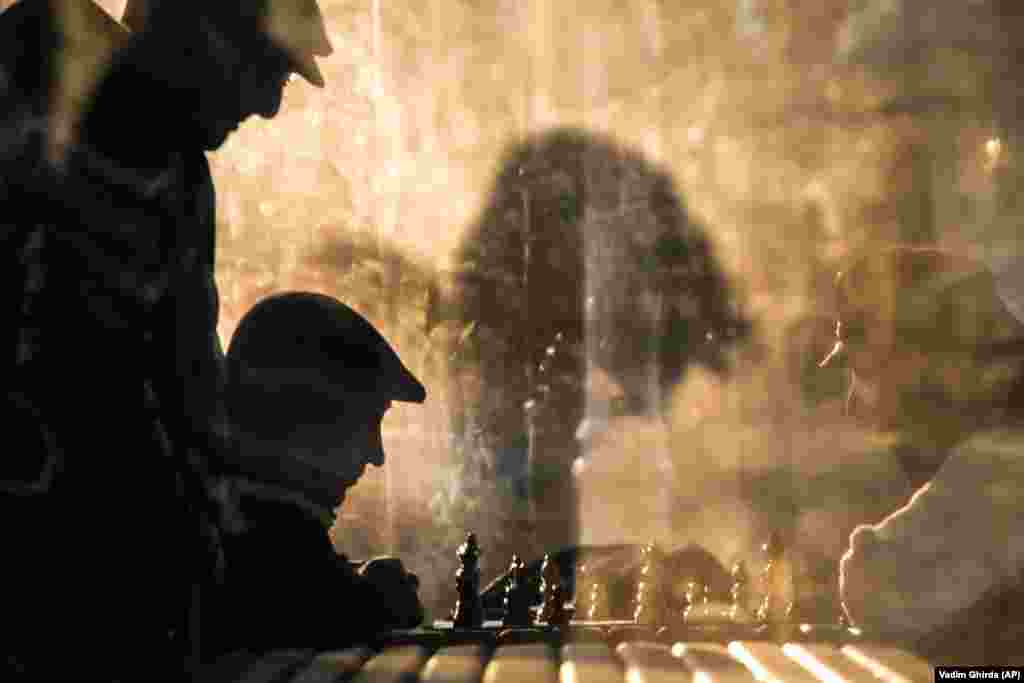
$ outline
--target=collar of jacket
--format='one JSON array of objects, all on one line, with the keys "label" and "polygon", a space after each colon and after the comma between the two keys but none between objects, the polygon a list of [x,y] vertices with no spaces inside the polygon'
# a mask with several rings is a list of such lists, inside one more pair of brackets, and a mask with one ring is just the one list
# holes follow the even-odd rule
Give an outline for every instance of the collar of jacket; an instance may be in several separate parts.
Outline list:
[{"label": "collar of jacket", "polygon": [[239,503],[243,497],[289,504],[295,507],[324,527],[325,531],[333,524],[334,516],[333,511],[317,503],[301,493],[284,487],[239,476],[221,478],[216,487],[217,496],[224,510],[223,524],[229,533],[241,533],[249,526]]}]

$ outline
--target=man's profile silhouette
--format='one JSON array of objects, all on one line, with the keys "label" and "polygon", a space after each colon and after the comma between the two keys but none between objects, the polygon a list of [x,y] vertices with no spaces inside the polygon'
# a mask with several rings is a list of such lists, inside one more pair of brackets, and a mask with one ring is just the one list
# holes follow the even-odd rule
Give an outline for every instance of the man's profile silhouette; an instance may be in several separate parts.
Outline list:
[{"label": "man's profile silhouette", "polygon": [[[326,531],[334,519],[333,508],[343,504],[346,490],[356,483],[370,464],[380,467],[386,462],[380,426],[393,401],[420,403],[427,397],[425,388],[368,320],[333,297],[309,292],[283,292],[261,299],[241,320],[228,348],[228,408],[238,447],[223,464],[218,477],[231,503],[232,519],[224,534],[227,574],[221,624],[216,627],[225,649],[243,648],[253,650],[286,647],[338,647],[351,642],[365,642],[381,629],[414,627],[424,618],[416,593],[418,581],[396,558],[378,558],[358,564],[336,554]],[[259,604],[258,616],[251,613],[252,604]]]}]

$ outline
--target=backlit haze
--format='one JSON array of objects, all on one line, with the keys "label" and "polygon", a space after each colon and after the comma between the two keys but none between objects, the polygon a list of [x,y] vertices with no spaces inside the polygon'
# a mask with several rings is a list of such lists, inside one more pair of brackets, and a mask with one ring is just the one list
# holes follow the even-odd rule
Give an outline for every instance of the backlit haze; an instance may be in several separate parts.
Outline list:
[{"label": "backlit haze", "polygon": [[[225,347],[242,313],[262,296],[283,289],[312,289],[337,296],[374,321],[429,390],[424,406],[396,404],[385,419],[386,467],[371,468],[340,509],[334,542],[350,556],[396,553],[421,577],[424,601],[437,614],[454,599],[455,548],[469,530],[480,535],[485,581],[509,563],[509,548],[537,558],[527,531],[541,484],[522,497],[501,482],[501,454],[471,434],[482,405],[508,388],[487,386],[478,350],[522,340],[487,341],[486,328],[463,315],[467,241],[485,233],[503,165],[519,143],[557,129],[598,136],[638,162],[635,175],[609,167],[626,199],[605,207],[570,177],[557,200],[573,209],[559,224],[580,222],[582,235],[643,232],[646,196],[630,178],[663,177],[728,284],[728,307],[749,323],[749,333],[726,347],[721,369],[696,360],[667,388],[652,380],[650,392],[667,407],[622,416],[602,410],[635,379],[600,366],[597,335],[634,334],[615,322],[615,306],[579,306],[588,315],[581,456],[532,450],[530,468],[574,477],[581,541],[700,542],[724,561],[750,556],[773,528],[793,529],[808,564],[838,557],[854,524],[880,519],[907,498],[908,486],[886,452],[884,437],[861,434],[843,421],[844,374],[815,367],[831,345],[829,283],[843,256],[873,241],[933,241],[965,246],[1003,269],[1015,258],[1017,205],[1004,199],[1015,188],[1016,82],[1011,80],[1013,27],[984,0],[939,5],[918,0],[674,2],[652,0],[388,2],[384,0],[320,0],[335,53],[319,61],[328,85],[320,91],[294,78],[276,120],[250,119],[211,159],[218,195],[217,277],[221,298],[220,334]],[[606,296],[622,265],[570,253],[584,262],[582,296]],[[664,306],[620,301],[657,327]],[[603,170],[589,166],[583,188],[604,183]],[[540,184],[548,189],[562,182],[557,168]],[[118,17],[124,2],[103,2]]]}]

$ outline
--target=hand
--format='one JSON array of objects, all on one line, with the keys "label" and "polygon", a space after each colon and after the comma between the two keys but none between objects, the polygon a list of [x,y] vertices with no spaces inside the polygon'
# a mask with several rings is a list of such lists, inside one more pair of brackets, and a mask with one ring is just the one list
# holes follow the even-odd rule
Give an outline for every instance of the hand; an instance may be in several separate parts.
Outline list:
[{"label": "hand", "polygon": [[371,587],[375,602],[368,606],[378,614],[381,628],[412,628],[420,624],[424,618],[424,610],[417,593],[419,585],[419,577],[405,569],[400,559],[393,557],[378,557],[365,562],[358,568],[357,573]]}]

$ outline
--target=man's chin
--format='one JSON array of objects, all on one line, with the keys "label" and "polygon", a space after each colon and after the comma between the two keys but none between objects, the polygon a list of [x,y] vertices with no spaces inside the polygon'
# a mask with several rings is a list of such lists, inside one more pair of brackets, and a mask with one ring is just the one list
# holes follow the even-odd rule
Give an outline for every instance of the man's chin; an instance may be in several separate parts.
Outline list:
[{"label": "man's chin", "polygon": [[220,125],[204,127],[201,134],[202,138],[202,146],[207,151],[215,151],[221,147],[226,141],[228,137],[238,129],[240,122],[229,124],[221,122]]},{"label": "man's chin", "polygon": [[340,508],[346,499],[347,491],[357,483],[356,481],[342,480],[338,482],[336,489],[337,501],[336,507]]}]

